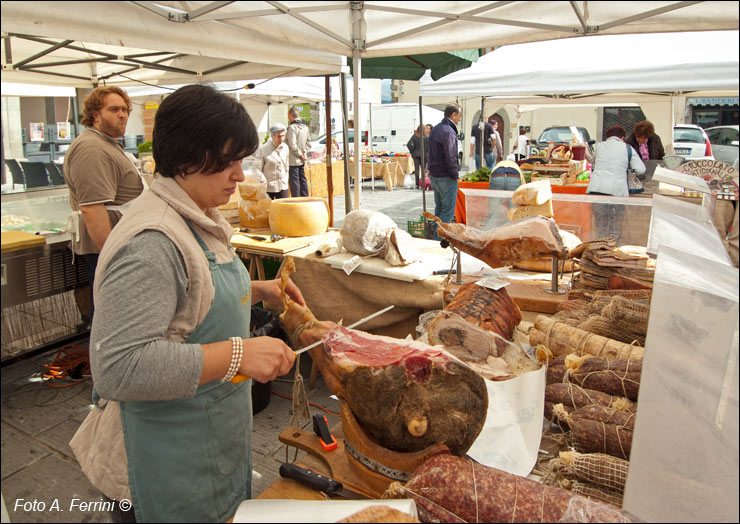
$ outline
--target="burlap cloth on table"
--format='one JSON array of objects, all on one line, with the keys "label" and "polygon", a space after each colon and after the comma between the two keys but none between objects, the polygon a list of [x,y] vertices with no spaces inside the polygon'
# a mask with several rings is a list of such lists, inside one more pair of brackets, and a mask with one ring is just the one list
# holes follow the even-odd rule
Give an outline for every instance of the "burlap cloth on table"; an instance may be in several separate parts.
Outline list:
[{"label": "burlap cloth on table", "polygon": [[371,320],[357,328],[367,332],[399,338],[404,338],[409,334],[414,334],[419,314],[434,309],[443,309],[443,276],[431,276],[422,281],[408,282],[354,272],[348,276],[341,270],[333,269],[310,254],[305,258],[295,258],[296,271],[290,276],[301,291],[309,307],[318,320],[343,321],[343,325],[348,325],[391,304],[395,306],[392,310]]}]

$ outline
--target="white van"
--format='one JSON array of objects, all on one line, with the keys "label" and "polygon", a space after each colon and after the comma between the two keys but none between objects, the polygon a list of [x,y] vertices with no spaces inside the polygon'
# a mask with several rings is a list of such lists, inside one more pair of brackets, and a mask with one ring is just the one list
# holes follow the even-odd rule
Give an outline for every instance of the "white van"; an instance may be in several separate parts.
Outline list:
[{"label": "white van", "polygon": [[[406,144],[419,124],[419,108],[417,104],[411,103],[386,104],[372,105],[372,141],[374,149],[392,152],[408,152]],[[437,125],[444,117],[444,112],[427,106],[422,106],[423,124]],[[370,130],[369,119],[364,130]]]},{"label": "white van", "polygon": [[[418,105],[413,103],[394,103],[392,104],[375,104],[371,106],[372,114],[365,123],[362,130],[363,148],[368,146],[367,138],[372,124],[373,149],[379,151],[409,153],[406,145],[418,125],[419,119],[419,112]],[[422,106],[424,124],[437,125],[444,118],[444,112],[428,106]],[[326,149],[326,135],[322,135],[312,142],[310,150],[311,154],[319,154]],[[341,151],[344,137],[342,130],[337,130],[332,133]],[[350,147],[354,146],[354,130],[349,130]],[[462,142],[459,142],[458,160],[462,157],[461,152]]]}]

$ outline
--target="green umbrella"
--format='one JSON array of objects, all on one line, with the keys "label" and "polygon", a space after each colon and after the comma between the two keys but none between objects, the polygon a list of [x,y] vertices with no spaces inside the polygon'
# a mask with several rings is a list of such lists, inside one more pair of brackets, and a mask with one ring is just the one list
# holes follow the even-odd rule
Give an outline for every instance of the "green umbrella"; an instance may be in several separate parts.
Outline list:
[{"label": "green umbrella", "polygon": [[[363,58],[361,64],[361,72],[362,78],[394,79],[409,80],[419,80],[427,70],[431,70],[431,76],[434,81],[451,73],[468,67],[479,58],[478,49],[470,50],[393,56],[387,57]],[[354,76],[352,59],[347,59]]]}]

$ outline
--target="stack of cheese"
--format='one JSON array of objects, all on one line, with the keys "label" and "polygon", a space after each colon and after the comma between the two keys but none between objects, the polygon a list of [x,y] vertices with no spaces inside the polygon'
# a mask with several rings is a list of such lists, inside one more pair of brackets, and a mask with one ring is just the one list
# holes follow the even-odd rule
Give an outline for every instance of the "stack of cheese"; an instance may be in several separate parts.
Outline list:
[{"label": "stack of cheese", "polygon": [[245,181],[239,184],[238,187],[241,200],[239,204],[239,217],[241,227],[253,229],[269,228],[269,211],[271,201],[266,192],[266,180],[264,176],[261,172],[254,171],[245,175]]},{"label": "stack of cheese", "polygon": [[539,215],[552,218],[554,216],[552,204],[552,192],[550,183],[547,179],[522,185],[515,190],[512,196],[512,202],[517,205],[508,211],[508,218],[513,221],[533,216]]},{"label": "stack of cheese", "polygon": [[[512,196],[512,202],[517,205],[511,208],[508,213],[509,220],[515,221],[537,215],[553,218],[554,214],[552,204],[552,192],[550,183],[547,179],[518,186]],[[548,257],[540,257],[516,262],[513,266],[526,270],[548,272],[552,272],[552,259]],[[559,230],[563,242],[569,250],[580,244],[580,239],[575,235],[567,231]],[[569,259],[566,263],[566,271],[575,269],[573,261]]]}]

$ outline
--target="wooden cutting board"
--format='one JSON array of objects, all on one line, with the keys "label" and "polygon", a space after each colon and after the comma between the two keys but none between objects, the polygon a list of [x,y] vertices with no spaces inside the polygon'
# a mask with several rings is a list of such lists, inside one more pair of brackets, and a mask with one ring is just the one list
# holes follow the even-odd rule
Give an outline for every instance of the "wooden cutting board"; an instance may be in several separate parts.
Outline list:
[{"label": "wooden cutting board", "polygon": [[274,242],[269,240],[271,233],[268,231],[265,235],[257,232],[248,234],[256,236],[262,236],[268,239],[265,241],[261,241],[250,238],[240,233],[235,233],[231,239],[231,244],[236,248],[245,248],[251,250],[256,250],[267,253],[278,255],[283,255],[309,245],[311,242],[304,237],[290,237],[281,239]]},{"label": "wooden cutting board", "polygon": [[46,238],[41,235],[36,235],[27,232],[14,230],[0,233],[1,243],[1,250],[3,253],[21,249],[37,245],[42,245],[46,243]]}]

